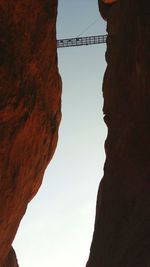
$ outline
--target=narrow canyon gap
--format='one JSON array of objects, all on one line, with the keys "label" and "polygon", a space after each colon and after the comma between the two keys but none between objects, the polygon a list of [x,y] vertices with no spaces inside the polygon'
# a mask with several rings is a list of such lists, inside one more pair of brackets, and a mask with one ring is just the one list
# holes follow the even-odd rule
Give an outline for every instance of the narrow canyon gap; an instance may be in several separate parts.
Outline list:
[{"label": "narrow canyon gap", "polygon": [[56,30],[57,0],[0,0],[0,266],[9,267],[18,267],[15,253],[11,246],[20,222],[26,210],[28,202],[32,199],[37,192],[42,182],[44,172],[53,155],[57,143],[58,133],[58,129],[61,117],[61,113],[60,109],[61,103],[61,80],[58,73],[56,47]]},{"label": "narrow canyon gap", "polygon": [[[95,227],[89,260],[87,264],[88,267],[146,267],[150,265],[149,253],[150,245],[149,231],[150,209],[150,196],[149,191],[150,167],[149,162],[150,146],[149,142],[150,130],[149,120],[150,114],[150,95],[149,91],[150,79],[149,75],[150,63],[149,45],[150,41],[149,29],[150,25],[150,4],[148,0],[118,0],[114,1],[106,0],[102,2],[99,0],[100,11],[103,17],[107,19],[108,31],[106,60],[108,64],[104,78],[103,90],[104,94],[104,107],[105,121],[108,127],[108,136],[106,142],[106,160],[103,177],[98,194]],[[36,193],[42,181],[43,173],[53,154],[56,146],[58,134],[58,128],[61,116],[60,108],[61,82],[57,68],[56,41],[56,26],[57,0],[28,0],[24,1],[18,0],[0,0],[0,124],[0,216],[0,266],[7,267],[18,267],[15,253],[11,246],[21,219],[25,212],[28,203]]]},{"label": "narrow canyon gap", "polygon": [[107,21],[107,28],[108,34],[107,43],[106,60],[108,65],[104,77],[103,85],[104,103],[104,119],[108,128],[108,136],[105,144],[106,158],[104,169],[104,176],[100,184],[97,199],[97,204],[95,226],[88,263],[86,267],[146,267],[150,266],[150,180],[150,75],[150,4],[149,0],[129,0],[105,1],[99,0],[99,5],[101,14]]}]

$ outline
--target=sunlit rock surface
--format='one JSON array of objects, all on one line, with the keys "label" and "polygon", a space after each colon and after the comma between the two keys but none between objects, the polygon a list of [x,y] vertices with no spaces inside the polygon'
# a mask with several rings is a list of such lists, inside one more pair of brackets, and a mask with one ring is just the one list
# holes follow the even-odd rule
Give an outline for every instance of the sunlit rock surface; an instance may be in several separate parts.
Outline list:
[{"label": "sunlit rock surface", "polygon": [[106,3],[110,4],[115,2],[119,0],[100,0],[103,1],[105,3]]},{"label": "sunlit rock surface", "polygon": [[103,87],[104,99],[104,107],[105,121],[108,127],[108,134],[105,146],[106,152],[106,160],[104,168],[104,176],[101,182],[97,199],[97,207],[94,234],[88,263],[86,267],[146,267],[150,266],[150,50],[149,46],[150,42],[150,4],[149,0],[119,0],[109,7],[107,15],[107,25],[108,33],[106,59],[108,65],[104,77]]},{"label": "sunlit rock surface", "polygon": [[[45,169],[52,157],[57,143],[58,131],[61,115],[60,109],[61,81],[58,72],[57,66],[56,43],[56,28],[57,0],[0,0],[0,265],[1,267],[9,251],[21,219],[25,212],[28,203],[37,192],[42,180]],[[10,262],[4,266],[13,267]]]}]

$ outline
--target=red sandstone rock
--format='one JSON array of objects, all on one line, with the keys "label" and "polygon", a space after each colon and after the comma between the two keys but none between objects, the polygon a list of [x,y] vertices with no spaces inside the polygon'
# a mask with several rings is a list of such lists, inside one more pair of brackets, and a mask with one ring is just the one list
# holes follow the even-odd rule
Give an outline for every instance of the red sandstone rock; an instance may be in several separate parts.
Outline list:
[{"label": "red sandstone rock", "polygon": [[102,0],[103,2],[107,4],[111,4],[119,0]]},{"label": "red sandstone rock", "polygon": [[18,264],[16,257],[15,251],[14,251],[12,247],[11,248],[5,260],[5,262],[3,266],[1,267],[19,267]]},{"label": "red sandstone rock", "polygon": [[105,21],[106,19],[107,21],[107,18],[109,14],[109,10],[114,3],[115,2],[118,0],[115,1],[111,0],[113,1],[109,0],[111,1],[107,0],[109,1],[102,0],[98,0],[98,4],[101,15]]},{"label": "red sandstone rock", "polygon": [[95,225],[89,260],[87,264],[88,267],[146,267],[150,266],[150,194],[150,117],[150,51],[149,47],[150,41],[150,4],[149,0],[118,0],[115,4],[111,5],[107,14],[107,25],[108,33],[106,59],[108,64],[105,74],[103,86],[104,98],[104,107],[105,121],[108,127],[108,134],[105,146],[106,152],[106,160],[104,170],[104,176],[101,182],[97,200],[97,207]]},{"label": "red sandstone rock", "polygon": [[[0,0],[0,267],[9,251],[21,219],[26,211],[27,204],[37,192],[42,182],[43,175],[46,167],[53,155],[57,143],[58,133],[58,128],[61,116],[60,108],[61,86],[61,82],[57,67],[56,42],[56,28],[57,0]],[[9,264],[9,267],[15,266]]]}]

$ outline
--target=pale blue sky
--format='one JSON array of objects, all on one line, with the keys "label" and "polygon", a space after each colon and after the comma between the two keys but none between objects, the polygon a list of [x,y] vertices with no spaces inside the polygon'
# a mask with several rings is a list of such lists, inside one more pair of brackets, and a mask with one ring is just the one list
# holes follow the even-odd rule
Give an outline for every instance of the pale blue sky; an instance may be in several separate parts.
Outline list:
[{"label": "pale blue sky", "polygon": [[[103,120],[102,107],[103,103],[102,94],[102,79],[106,65],[104,56],[106,47],[104,44],[94,46],[58,49],[59,69],[63,82],[62,109],[63,116],[59,133],[59,140],[55,154],[51,162],[46,171],[43,183],[37,195],[30,204],[17,234],[14,244],[19,262],[19,267],[85,267],[88,257],[94,224],[96,197],[99,183],[103,173],[103,166],[105,157],[104,152],[104,142],[106,135],[106,130]],[[97,0],[59,0],[59,6],[57,24],[57,38],[75,37],[100,16],[98,9]],[[83,36],[92,35],[105,34],[105,24],[100,17],[97,22],[83,34]]]}]

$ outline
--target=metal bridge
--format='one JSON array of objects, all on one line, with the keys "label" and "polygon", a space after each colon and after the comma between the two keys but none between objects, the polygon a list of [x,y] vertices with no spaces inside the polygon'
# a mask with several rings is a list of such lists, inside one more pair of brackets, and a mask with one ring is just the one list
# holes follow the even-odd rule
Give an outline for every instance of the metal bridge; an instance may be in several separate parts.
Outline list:
[{"label": "metal bridge", "polygon": [[57,40],[57,48],[73,47],[78,46],[90,45],[106,43],[106,41],[107,35],[99,35],[97,36],[80,37],[64,39],[61,39]]}]

